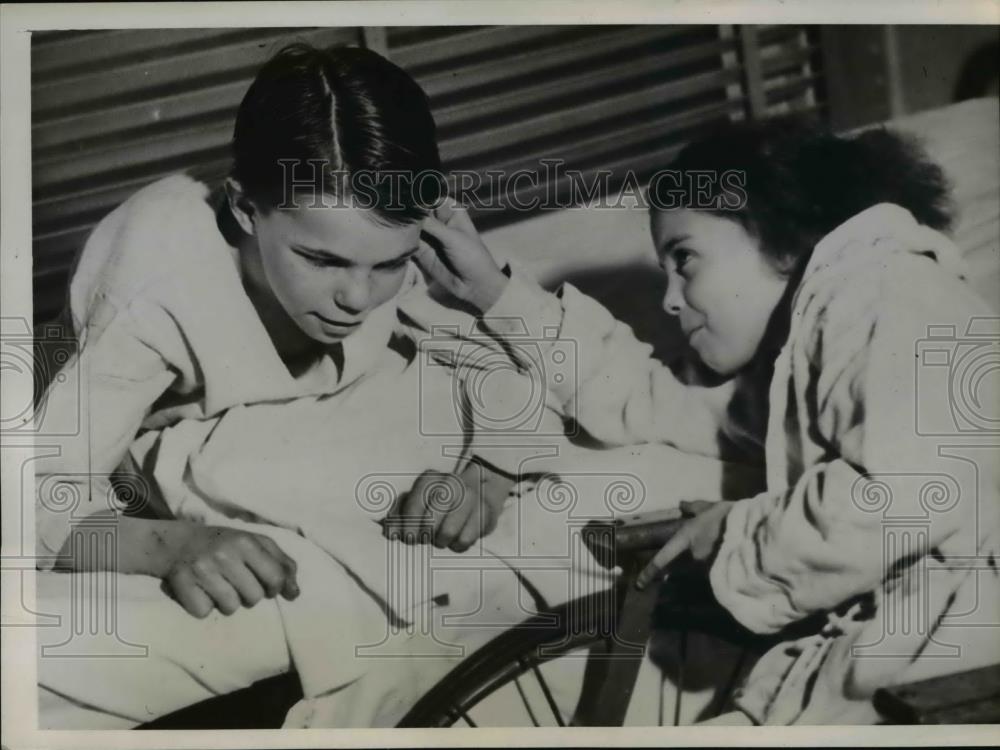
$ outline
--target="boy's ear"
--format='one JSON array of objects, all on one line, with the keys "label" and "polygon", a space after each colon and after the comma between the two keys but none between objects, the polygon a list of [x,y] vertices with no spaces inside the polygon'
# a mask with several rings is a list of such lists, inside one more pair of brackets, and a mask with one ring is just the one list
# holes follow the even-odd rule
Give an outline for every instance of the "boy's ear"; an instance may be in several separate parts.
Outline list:
[{"label": "boy's ear", "polygon": [[232,178],[227,178],[225,182],[225,188],[227,199],[231,212],[243,231],[249,235],[253,235],[255,231],[254,221],[257,213],[257,209],[245,194],[239,182]]}]

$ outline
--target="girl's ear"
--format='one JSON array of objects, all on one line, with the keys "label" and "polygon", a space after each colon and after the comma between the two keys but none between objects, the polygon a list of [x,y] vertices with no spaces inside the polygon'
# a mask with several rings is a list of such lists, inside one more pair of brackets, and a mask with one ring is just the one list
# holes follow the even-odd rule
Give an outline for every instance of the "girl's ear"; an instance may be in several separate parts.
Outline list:
[{"label": "girl's ear", "polygon": [[225,182],[225,188],[228,202],[231,212],[243,231],[249,235],[253,235],[255,231],[254,221],[257,213],[257,209],[243,191],[242,186],[234,178],[227,178]]}]

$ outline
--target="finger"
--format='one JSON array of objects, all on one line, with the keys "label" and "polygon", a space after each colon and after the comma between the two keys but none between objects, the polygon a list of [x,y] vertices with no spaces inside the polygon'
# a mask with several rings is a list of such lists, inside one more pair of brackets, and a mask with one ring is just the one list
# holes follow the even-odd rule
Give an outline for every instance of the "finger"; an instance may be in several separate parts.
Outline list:
[{"label": "finger", "polygon": [[439,495],[429,498],[430,512],[428,519],[433,543],[438,548],[446,548],[460,532],[475,500],[475,490],[469,487],[467,483],[454,475],[443,475]]},{"label": "finger", "polygon": [[243,605],[247,607],[253,607],[265,597],[265,590],[262,584],[244,559],[226,559],[220,560],[220,571],[223,577],[236,591]]},{"label": "finger", "polygon": [[689,547],[690,541],[690,533],[685,525],[660,549],[638,576],[636,582],[637,588],[642,589],[651,582],[661,578],[666,567]]},{"label": "finger", "polygon": [[251,538],[258,548],[257,552],[250,550],[244,558],[256,577],[263,585],[268,597],[276,596],[279,592],[287,599],[293,599],[299,595],[298,574],[299,565],[294,558],[288,556],[275,540],[259,534]]},{"label": "finger", "polygon": [[239,609],[241,604],[239,595],[230,583],[224,579],[222,575],[214,564],[208,564],[202,561],[197,561],[192,567],[198,584],[213,601],[216,607],[225,615],[231,615]]},{"label": "finger", "polygon": [[463,237],[463,233],[452,227],[447,225],[442,221],[433,215],[429,215],[423,220],[422,229],[446,246],[453,244],[459,239]]},{"label": "finger", "polygon": [[449,547],[452,551],[460,553],[466,551],[471,547],[483,536],[485,519],[482,505],[477,505],[469,515],[463,527],[457,537]]},{"label": "finger", "polygon": [[698,515],[718,504],[704,500],[695,500],[691,501],[687,500],[682,500],[680,503],[680,509],[683,514],[689,516]]},{"label": "finger", "polygon": [[456,228],[467,234],[475,234],[476,230],[475,226],[467,209],[463,206],[451,199],[451,203],[448,207],[450,214],[447,218],[439,216],[447,226]]},{"label": "finger", "polygon": [[435,495],[448,488],[442,484],[444,475],[440,472],[428,470],[419,476],[404,499],[400,517],[403,541],[409,544],[421,543],[433,533],[433,524],[431,519],[432,505],[439,502]]},{"label": "finger", "polygon": [[198,584],[192,571],[184,565],[170,574],[167,580],[168,588],[172,595],[188,613],[197,618],[202,619],[208,616],[214,608],[214,604],[209,596]]},{"label": "finger", "polygon": [[453,197],[449,196],[437,206],[434,208],[433,215],[442,222],[447,223],[451,219],[458,204]]},{"label": "finger", "polygon": [[437,251],[429,244],[425,240],[421,239],[418,244],[418,248],[413,258],[422,271],[428,276],[443,283],[447,283],[455,275],[447,264],[444,263],[439,256]]},{"label": "finger", "polygon": [[434,534],[434,545],[440,549],[450,548],[460,535],[477,504],[469,492],[450,512],[442,516]]}]

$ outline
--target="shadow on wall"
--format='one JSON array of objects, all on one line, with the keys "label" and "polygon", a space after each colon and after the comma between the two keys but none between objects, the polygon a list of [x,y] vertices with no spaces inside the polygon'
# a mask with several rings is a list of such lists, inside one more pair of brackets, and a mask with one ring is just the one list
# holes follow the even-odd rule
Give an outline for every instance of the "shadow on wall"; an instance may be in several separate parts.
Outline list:
[{"label": "shadow on wall", "polygon": [[952,99],[957,102],[975,98],[1000,95],[1000,39],[981,46],[968,56],[961,69]]},{"label": "shadow on wall", "polygon": [[[647,264],[636,263],[607,269],[580,270],[566,275],[558,280],[571,284],[583,293],[597,300],[611,312],[617,319],[630,327],[638,339],[653,346],[653,356],[673,367],[679,358],[684,358],[690,351],[682,334],[677,319],[664,312],[662,303],[666,290],[666,275]],[[550,283],[549,288],[556,286]]]}]

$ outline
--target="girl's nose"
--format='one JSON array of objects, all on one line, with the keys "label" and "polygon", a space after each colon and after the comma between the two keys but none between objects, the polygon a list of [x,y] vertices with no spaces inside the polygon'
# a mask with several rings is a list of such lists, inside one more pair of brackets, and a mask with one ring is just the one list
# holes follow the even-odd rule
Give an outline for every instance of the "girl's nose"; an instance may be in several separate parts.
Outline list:
[{"label": "girl's nose", "polygon": [[662,304],[664,311],[668,314],[674,316],[678,316],[685,305],[683,296],[680,289],[680,285],[671,281],[668,285]]}]

